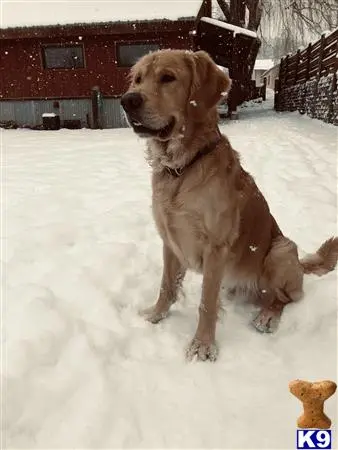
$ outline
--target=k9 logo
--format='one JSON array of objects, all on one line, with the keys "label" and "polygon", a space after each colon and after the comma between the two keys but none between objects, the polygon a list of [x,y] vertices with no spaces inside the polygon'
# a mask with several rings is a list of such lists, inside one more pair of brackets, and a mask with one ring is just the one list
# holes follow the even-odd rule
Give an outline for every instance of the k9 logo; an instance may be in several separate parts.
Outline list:
[{"label": "k9 logo", "polygon": [[297,449],[332,449],[331,434],[331,430],[305,429],[297,429]]}]

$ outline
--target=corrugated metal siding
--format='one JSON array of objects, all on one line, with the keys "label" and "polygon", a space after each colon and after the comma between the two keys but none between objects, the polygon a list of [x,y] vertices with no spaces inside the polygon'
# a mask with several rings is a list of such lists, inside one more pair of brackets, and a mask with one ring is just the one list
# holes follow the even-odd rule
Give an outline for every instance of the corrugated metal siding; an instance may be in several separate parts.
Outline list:
[{"label": "corrugated metal siding", "polygon": [[81,120],[82,127],[88,127],[87,115],[91,116],[91,100],[87,99],[79,99],[75,100],[59,100],[60,107],[59,111],[61,120],[77,120]]},{"label": "corrugated metal siding", "polygon": [[45,113],[52,112],[56,112],[53,107],[53,101],[49,100],[45,100],[41,101],[32,101],[33,105],[34,117],[34,123],[30,123],[30,125],[41,125],[42,123],[42,114]]},{"label": "corrugated metal siding", "polygon": [[119,128],[128,126],[120,103],[120,99],[103,99],[102,117],[102,128]]},{"label": "corrugated metal siding", "polygon": [[36,120],[35,118],[34,103],[31,101],[16,101],[14,102],[6,101],[0,103],[1,106],[0,111],[0,121],[5,120],[10,120],[15,122],[19,125],[30,125],[30,126],[34,125]]},{"label": "corrugated metal siding", "polygon": [[[73,100],[58,100],[60,107],[58,110],[53,107],[54,100],[38,100],[16,101],[0,101],[0,121],[7,121],[12,120],[19,126],[38,126],[42,124],[42,114],[48,112],[53,112],[60,114],[61,124],[63,120],[80,120],[82,127],[88,127],[87,115],[89,115],[90,127],[92,123],[91,99],[75,99]],[[102,116],[102,128],[118,128],[127,127],[127,123],[120,104],[120,98],[114,99],[103,99]]]},{"label": "corrugated metal siding", "polygon": [[14,103],[16,102],[1,101],[0,104],[0,121],[8,121],[13,120],[15,114],[14,109]]}]

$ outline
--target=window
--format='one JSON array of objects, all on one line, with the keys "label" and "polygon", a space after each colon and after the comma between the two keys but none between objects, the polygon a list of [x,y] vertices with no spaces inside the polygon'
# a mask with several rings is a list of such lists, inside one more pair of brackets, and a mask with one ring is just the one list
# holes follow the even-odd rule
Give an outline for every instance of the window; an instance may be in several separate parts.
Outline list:
[{"label": "window", "polygon": [[43,47],[43,61],[45,69],[67,69],[84,68],[84,60],[83,45],[52,45]]},{"label": "window", "polygon": [[135,64],[139,58],[150,52],[155,51],[160,49],[160,46],[157,44],[148,44],[119,44],[117,47],[117,54],[118,66],[129,67]]}]

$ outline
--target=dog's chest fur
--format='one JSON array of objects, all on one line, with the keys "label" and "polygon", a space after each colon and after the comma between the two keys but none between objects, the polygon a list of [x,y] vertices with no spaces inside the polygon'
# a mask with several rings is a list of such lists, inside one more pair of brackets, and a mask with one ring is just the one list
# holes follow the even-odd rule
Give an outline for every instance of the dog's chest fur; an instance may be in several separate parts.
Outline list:
[{"label": "dog's chest fur", "polygon": [[[203,264],[203,254],[207,245],[222,245],[226,240],[226,234],[230,235],[233,231],[233,222],[225,223],[224,216],[226,209],[226,192],[224,192],[224,202],[222,207],[214,202],[215,196],[205,194],[213,191],[205,182],[199,187],[195,180],[190,179],[188,175],[183,174],[182,177],[176,178],[169,174],[154,174],[153,176],[153,214],[160,235],[165,244],[169,246],[184,266],[194,271],[201,272]],[[220,237],[219,228],[220,221],[224,223],[223,231]]]}]

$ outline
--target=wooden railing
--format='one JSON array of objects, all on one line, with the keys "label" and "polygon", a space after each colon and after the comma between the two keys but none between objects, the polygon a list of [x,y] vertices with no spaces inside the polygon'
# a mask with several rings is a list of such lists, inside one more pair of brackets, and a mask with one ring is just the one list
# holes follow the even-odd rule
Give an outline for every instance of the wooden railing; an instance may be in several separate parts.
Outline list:
[{"label": "wooden railing", "polygon": [[[331,85],[325,98],[327,102],[331,102],[331,111],[330,116],[334,115],[335,102],[334,97],[337,91],[338,49],[338,29],[327,36],[323,35],[317,42],[309,44],[305,49],[299,50],[294,54],[281,59],[280,66],[279,77],[276,81],[275,88],[275,109],[280,111],[297,109],[301,112],[308,112],[300,105],[301,101],[288,101],[291,92],[296,92],[298,87],[304,85],[309,86],[309,81],[312,87],[310,91],[305,92],[303,100],[305,104],[307,96],[311,93],[314,100],[321,80],[327,76],[330,81]],[[315,116],[315,111],[311,115]]]},{"label": "wooden railing", "polygon": [[309,44],[307,48],[303,50],[298,50],[296,54],[281,59],[280,68],[279,78],[281,87],[284,86],[290,86],[307,81],[313,78],[319,78],[328,74],[334,72],[338,69],[337,64],[338,38],[338,30],[326,37],[323,34],[320,40],[313,44]]}]

